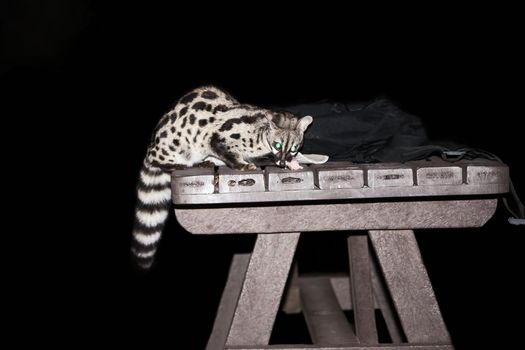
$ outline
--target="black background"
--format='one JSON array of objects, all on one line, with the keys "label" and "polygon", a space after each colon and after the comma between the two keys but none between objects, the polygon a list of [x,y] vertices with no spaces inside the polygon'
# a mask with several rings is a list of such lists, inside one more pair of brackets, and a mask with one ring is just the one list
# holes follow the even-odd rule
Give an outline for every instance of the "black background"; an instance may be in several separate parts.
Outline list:
[{"label": "black background", "polygon": [[[48,190],[17,205],[34,218],[18,225],[22,244],[17,246],[14,275],[20,300],[12,319],[14,329],[26,331],[24,341],[47,339],[55,343],[74,339],[74,343],[158,344],[191,349],[203,348],[210,331],[231,256],[236,251],[249,251],[254,237],[234,236],[210,237],[189,235],[170,217],[160,248],[155,269],[144,276],[132,270],[128,254],[135,198],[135,181],[150,134],[162,113],[183,93],[202,84],[215,84],[231,92],[238,100],[262,106],[329,100],[364,101],[380,96],[390,98],[403,109],[422,118],[432,140],[452,140],[491,151],[509,165],[518,193],[523,194],[523,128],[517,125],[522,120],[523,58],[519,51],[519,33],[523,31],[512,9],[421,10],[402,19],[388,9],[272,9],[236,7],[237,14],[201,4],[193,8],[142,2],[128,3],[83,0],[38,2],[28,0],[5,2],[2,8],[2,59],[0,69],[5,126],[4,135],[19,137],[7,147],[18,172],[31,174],[31,183]],[[522,340],[524,287],[517,285],[523,273],[522,228],[509,226],[501,204],[496,215],[481,229],[441,230],[415,232],[446,323],[457,348],[469,348],[483,344],[501,346]],[[345,261],[341,234],[332,239],[309,234],[299,245],[299,257],[314,270],[326,270]],[[280,317],[278,326],[285,330],[273,335],[275,341],[299,339],[304,330],[293,330],[297,322]],[[28,234],[33,223],[39,223],[39,234]],[[339,248],[341,259],[331,258]]]}]

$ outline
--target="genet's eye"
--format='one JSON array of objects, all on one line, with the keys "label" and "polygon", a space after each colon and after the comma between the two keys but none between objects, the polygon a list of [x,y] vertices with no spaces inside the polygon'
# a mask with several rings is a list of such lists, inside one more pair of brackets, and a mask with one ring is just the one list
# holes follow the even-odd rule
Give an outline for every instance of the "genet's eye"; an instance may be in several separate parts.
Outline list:
[{"label": "genet's eye", "polygon": [[282,146],[282,144],[278,142],[274,142],[274,147],[276,150],[280,150]]},{"label": "genet's eye", "polygon": [[295,153],[297,151],[297,147],[294,143],[294,146],[293,144],[290,151],[293,153]]}]

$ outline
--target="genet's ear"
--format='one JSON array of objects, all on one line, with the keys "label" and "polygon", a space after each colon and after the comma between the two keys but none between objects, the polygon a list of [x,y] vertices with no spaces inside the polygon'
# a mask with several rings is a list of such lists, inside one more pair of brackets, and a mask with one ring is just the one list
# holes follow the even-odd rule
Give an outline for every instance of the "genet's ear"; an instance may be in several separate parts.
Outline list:
[{"label": "genet's ear", "polygon": [[305,133],[304,132],[309,125],[313,122],[313,118],[310,116],[305,116],[299,120],[297,127],[297,130],[301,132],[301,133]]},{"label": "genet's ear", "polygon": [[274,121],[275,119],[273,113],[265,113],[265,116],[269,123],[270,128],[272,129],[276,129],[277,127]]}]

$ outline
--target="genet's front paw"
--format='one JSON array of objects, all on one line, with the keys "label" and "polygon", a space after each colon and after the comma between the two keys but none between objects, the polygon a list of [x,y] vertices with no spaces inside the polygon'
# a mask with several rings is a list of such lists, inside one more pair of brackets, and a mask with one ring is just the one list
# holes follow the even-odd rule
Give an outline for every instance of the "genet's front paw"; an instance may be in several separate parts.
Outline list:
[{"label": "genet's front paw", "polygon": [[298,163],[298,161],[294,158],[292,161],[288,162],[286,162],[286,167],[291,170],[299,170],[304,168]]}]

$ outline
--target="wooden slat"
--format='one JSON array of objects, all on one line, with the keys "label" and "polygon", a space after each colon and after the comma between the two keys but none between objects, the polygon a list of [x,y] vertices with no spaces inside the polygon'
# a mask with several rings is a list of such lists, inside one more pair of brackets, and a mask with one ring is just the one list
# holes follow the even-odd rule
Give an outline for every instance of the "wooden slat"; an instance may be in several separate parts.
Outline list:
[{"label": "wooden slat", "polygon": [[348,238],[349,263],[351,283],[350,283],[353,306],[356,334],[361,344],[377,344],[378,342],[376,323],[375,318],[374,303],[370,271],[370,262],[368,248],[368,237],[365,235],[353,235]]},{"label": "wooden slat", "polygon": [[448,185],[461,185],[463,181],[462,176],[462,168],[458,166],[445,166],[437,167],[422,167],[416,170],[417,178],[417,182],[418,186],[425,186]]},{"label": "wooden slat", "polygon": [[330,345],[331,344],[348,344],[357,343],[357,339],[351,326],[348,322],[338,302],[328,277],[299,277],[300,289],[303,311],[312,341],[316,344]]},{"label": "wooden slat", "polygon": [[264,172],[260,170],[248,171],[235,170],[227,167],[220,167],[218,173],[218,187],[219,193],[227,193],[250,192],[261,192],[265,191]]},{"label": "wooden slat", "polygon": [[345,275],[343,276],[330,276],[331,285],[337,298],[339,304],[343,310],[352,310],[353,308],[352,304],[350,288],[349,275]]},{"label": "wooden slat", "polygon": [[497,199],[478,199],[476,200],[424,201],[361,203],[323,204],[251,207],[221,208],[209,208],[175,209],[175,214],[179,223],[192,234],[259,233],[302,232],[321,231],[352,230],[410,229],[427,228],[480,227],[494,214],[497,204]]},{"label": "wooden slat", "polygon": [[224,349],[237,304],[247,270],[250,258],[250,254],[235,254],[231,264],[226,285],[223,291],[220,303],[213,327],[212,333],[207,344],[206,350],[215,350]]},{"label": "wooden slat", "polygon": [[305,167],[301,170],[293,171],[272,166],[270,166],[265,169],[266,184],[269,192],[308,190],[314,190],[314,176],[313,171]]},{"label": "wooden slat", "polygon": [[380,164],[369,166],[367,174],[368,187],[372,188],[381,187],[394,187],[413,186],[413,169],[404,165],[391,166]]},{"label": "wooden slat", "polygon": [[[182,205],[248,203],[254,204],[266,202],[278,202],[328,200],[342,200],[392,198],[396,198],[402,201],[402,198],[413,197],[454,196],[460,196],[491,195],[509,192],[508,178],[506,183],[475,183],[467,185],[405,186],[398,187],[394,186],[375,187],[373,188],[365,186],[361,188],[345,188],[334,190],[324,190],[320,189],[284,191],[262,192],[195,194],[183,194],[176,192],[172,192],[173,203]],[[172,182],[172,188],[175,189],[176,184]]]},{"label": "wooden slat", "polygon": [[[351,298],[350,284],[348,275],[331,274],[329,275],[332,287],[336,295],[338,301],[340,305],[343,310],[352,310],[353,308]],[[377,302],[374,297],[374,309],[379,309],[379,306]]]},{"label": "wooden slat", "polygon": [[226,349],[235,350],[454,350],[453,346],[449,344],[406,344],[400,345],[380,344],[382,345],[370,346],[337,346],[293,345],[279,345],[244,347],[229,347]]},{"label": "wooden slat", "polygon": [[191,195],[200,194],[212,194],[215,188],[214,181],[214,169],[210,168],[191,168],[189,169],[172,171],[172,192],[181,195],[187,194]]},{"label": "wooden slat", "polygon": [[[372,288],[374,292],[374,309],[380,309],[384,319],[391,339],[394,344],[401,343],[403,338],[401,328],[393,310],[393,306],[390,301],[388,293],[379,273],[378,268],[371,257],[372,262],[371,267]],[[343,310],[352,310],[351,296],[349,278],[348,276],[330,276],[331,284],[338,301]]]},{"label": "wooden slat", "polygon": [[502,183],[508,180],[509,174],[509,170],[507,166],[500,164],[502,166],[484,165],[467,165],[467,184],[470,185],[475,184],[479,185],[486,184],[495,184]]},{"label": "wooden slat", "polygon": [[386,230],[384,231],[370,231],[369,235],[395,306],[408,342],[433,343],[431,342],[450,343],[450,338],[442,317],[416,242],[413,231],[409,230]]},{"label": "wooden slat", "polygon": [[[393,309],[393,307],[384,283],[376,263],[371,263],[371,270],[372,286],[374,291],[374,295],[377,306],[380,309],[393,344],[397,344],[401,343],[403,339],[402,330],[398,320]],[[371,256],[371,260],[373,260]]]},{"label": "wooden slat", "polygon": [[227,345],[244,345],[248,344],[259,345],[264,345],[268,344],[272,329],[293,258],[300,233],[284,233],[276,235],[258,235],[257,240],[249,264],[246,276],[227,340]]},{"label": "wooden slat", "polygon": [[282,304],[282,311],[288,314],[293,314],[300,313],[302,310],[301,302],[300,298],[299,279],[297,261],[292,266],[292,268],[288,280],[285,292],[284,300]]},{"label": "wooden slat", "polygon": [[349,162],[335,162],[330,166],[310,166],[315,172],[314,180],[317,187],[324,190],[334,190],[344,188],[362,188],[364,184],[364,170]]},{"label": "wooden slat", "polygon": [[[266,168],[266,188],[259,187],[260,176],[244,182],[240,186],[236,179],[232,178],[231,186],[221,186],[220,193],[214,193],[212,184],[213,176],[198,176],[194,169],[173,172],[173,199],[176,204],[249,203],[266,202],[320,200],[339,200],[343,199],[430,196],[464,196],[505,193],[509,191],[508,167],[503,163],[491,161],[465,160],[452,163],[447,162],[435,157],[432,161],[419,161],[403,163],[385,163],[358,165],[349,163],[329,162],[325,164],[307,167],[299,171],[292,171],[271,166]],[[221,166],[219,173],[230,172],[227,168]],[[188,180],[179,179],[185,176],[193,178]]]}]

